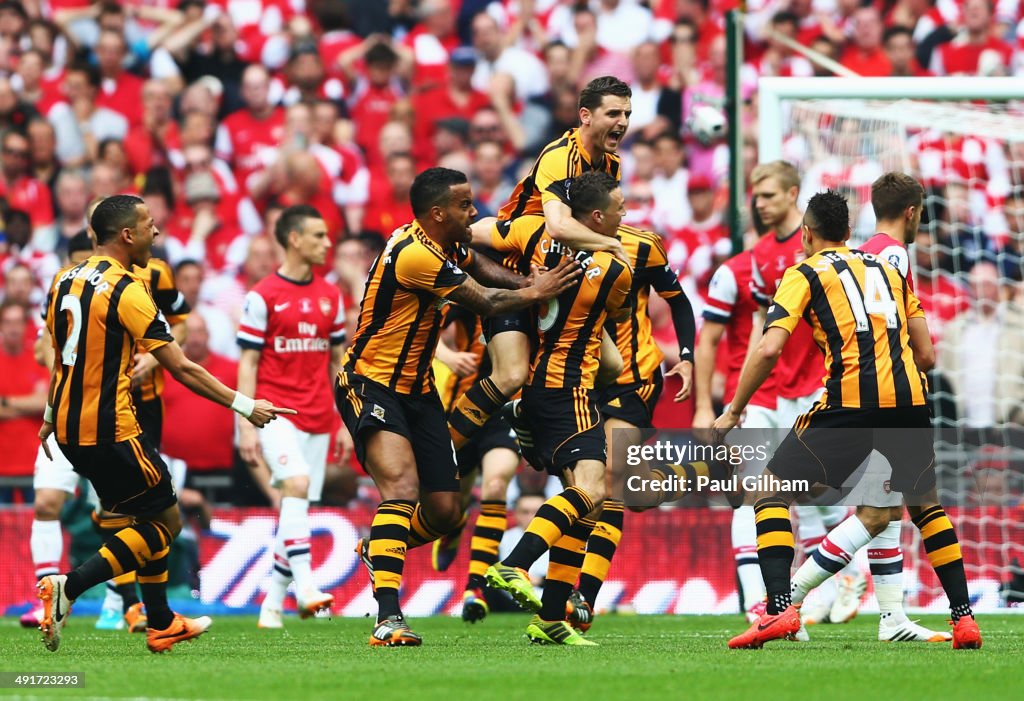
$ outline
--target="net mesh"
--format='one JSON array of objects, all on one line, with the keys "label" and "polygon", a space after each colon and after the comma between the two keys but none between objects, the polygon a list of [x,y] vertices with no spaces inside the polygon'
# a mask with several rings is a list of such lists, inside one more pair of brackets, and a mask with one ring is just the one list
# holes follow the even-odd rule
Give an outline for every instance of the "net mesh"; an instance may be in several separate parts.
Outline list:
[{"label": "net mesh", "polygon": [[[958,528],[972,594],[981,609],[1000,607],[1024,597],[1020,581],[1007,587],[1024,556],[1024,297],[1021,250],[1024,237],[1024,105],[1010,103],[939,102],[829,99],[785,102],[783,155],[802,172],[801,207],[812,194],[829,187],[849,197],[855,246],[877,233],[870,203],[870,184],[887,170],[911,173],[927,188],[921,229],[910,249],[911,267],[937,349],[937,367],[930,377],[936,432],[940,497]],[[919,533],[907,522],[904,529],[909,605],[942,610],[946,600],[920,545]]]}]

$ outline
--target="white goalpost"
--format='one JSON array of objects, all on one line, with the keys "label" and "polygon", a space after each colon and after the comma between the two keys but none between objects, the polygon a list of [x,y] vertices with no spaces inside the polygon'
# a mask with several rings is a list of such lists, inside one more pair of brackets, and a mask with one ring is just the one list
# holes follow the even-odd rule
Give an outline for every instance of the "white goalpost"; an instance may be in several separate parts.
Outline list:
[{"label": "white goalpost", "polygon": [[[926,199],[921,231],[910,252],[911,265],[939,352],[938,372],[930,378],[942,434],[937,442],[940,497],[956,521],[962,543],[970,586],[979,610],[994,610],[1004,605],[999,586],[1008,580],[1015,561],[1024,562],[1024,524],[1019,514],[1024,502],[1024,242],[1024,80],[1006,77],[850,78],[765,78],[758,83],[758,161],[785,159],[796,165],[802,174],[801,204],[822,188],[837,189],[849,198],[855,246],[875,233],[869,186],[880,174],[893,169],[911,174],[925,185]],[[904,533],[910,606],[942,611],[946,602],[920,547],[916,529],[906,527]],[[993,327],[979,336],[983,322],[973,318],[980,281],[989,278],[998,309]]]}]

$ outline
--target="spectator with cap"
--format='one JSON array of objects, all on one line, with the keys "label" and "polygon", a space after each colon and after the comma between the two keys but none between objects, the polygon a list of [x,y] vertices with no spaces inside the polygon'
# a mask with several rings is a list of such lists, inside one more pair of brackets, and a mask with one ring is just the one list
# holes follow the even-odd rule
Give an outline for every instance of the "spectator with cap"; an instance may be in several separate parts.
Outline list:
[{"label": "spectator with cap", "polygon": [[469,121],[477,111],[489,105],[491,100],[485,93],[475,89],[472,85],[472,77],[476,66],[477,58],[476,51],[471,47],[458,47],[450,53],[448,82],[412,96],[412,107],[416,118],[413,127],[417,160],[432,161],[437,159],[432,144],[432,138],[439,120],[456,117]]}]

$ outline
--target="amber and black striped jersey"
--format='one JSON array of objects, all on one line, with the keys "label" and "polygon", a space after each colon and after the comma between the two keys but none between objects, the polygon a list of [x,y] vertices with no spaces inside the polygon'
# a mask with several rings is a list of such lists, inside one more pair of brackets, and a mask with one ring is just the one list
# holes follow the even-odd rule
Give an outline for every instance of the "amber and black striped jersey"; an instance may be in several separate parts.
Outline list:
[{"label": "amber and black striped jersey", "polygon": [[[183,322],[191,310],[181,292],[176,288],[173,271],[166,261],[153,257],[144,269],[134,265],[131,274],[146,285],[158,308],[170,326]],[[158,365],[135,391],[135,397],[143,401],[150,401],[160,396],[164,388],[165,380],[163,368]]]},{"label": "amber and black striped jersey", "polygon": [[491,372],[490,360],[486,350],[486,343],[483,336],[482,322],[479,315],[464,306],[455,303],[446,305],[442,328],[454,328],[453,351],[473,353],[478,361],[477,372],[464,377],[459,377],[452,373],[445,387],[440,388],[442,403],[446,408],[451,408],[457,399],[473,385],[478,377],[487,377]]},{"label": "amber and black striped jersey", "polygon": [[435,390],[432,363],[437,345],[444,306],[450,302],[444,298],[469,277],[459,266],[471,260],[473,254],[461,244],[446,252],[426,234],[418,222],[414,221],[393,234],[370,270],[353,339],[344,361],[345,370],[365,376],[401,394],[425,394]]},{"label": "amber and black striped jersey", "polygon": [[510,221],[497,221],[492,231],[492,247],[501,252],[517,251],[523,259],[539,266],[554,268],[562,257],[572,257],[584,268],[578,284],[539,306],[538,321],[539,345],[532,361],[528,382],[530,386],[556,388],[593,388],[599,365],[602,329],[609,314],[614,314],[627,305],[633,277],[630,269],[607,252],[577,252],[553,239],[545,230],[543,216],[524,216]]},{"label": "amber and black striped jersey", "polygon": [[821,251],[802,262],[787,269],[767,313],[766,328],[779,327],[792,333],[802,317],[811,325],[815,340],[825,353],[825,395],[821,400],[826,406],[846,408],[882,408],[920,406],[926,403],[926,379],[916,365],[909,341],[908,320],[924,315],[920,302],[897,269],[885,261],[871,254],[839,246]]},{"label": "amber and black striped jersey", "polygon": [[664,357],[652,336],[652,326],[648,311],[648,301],[651,287],[663,298],[668,299],[684,294],[677,277],[669,265],[661,239],[657,234],[627,226],[619,226],[619,236],[633,266],[633,281],[629,302],[634,311],[629,318],[617,323],[609,319],[605,323],[605,328],[615,342],[623,358],[623,370],[615,384],[630,384],[652,379]]},{"label": "amber and black striped jersey", "polygon": [[[517,184],[508,202],[499,210],[498,220],[510,220],[525,215],[543,215],[543,204],[554,199],[567,203],[566,182],[588,171],[605,171],[620,181],[621,177],[620,157],[616,154],[605,154],[596,163],[584,148],[578,127],[564,133],[561,137],[550,143],[543,149],[530,172]],[[508,267],[516,269],[520,260],[515,251],[503,263]]]},{"label": "amber and black striped jersey", "polygon": [[150,352],[172,342],[168,326],[147,288],[113,258],[95,255],[56,277],[49,294],[46,317],[55,352],[54,374],[49,402],[53,408],[56,438],[59,444],[81,446],[119,442],[138,436],[140,431],[131,397],[130,381],[136,350]]}]

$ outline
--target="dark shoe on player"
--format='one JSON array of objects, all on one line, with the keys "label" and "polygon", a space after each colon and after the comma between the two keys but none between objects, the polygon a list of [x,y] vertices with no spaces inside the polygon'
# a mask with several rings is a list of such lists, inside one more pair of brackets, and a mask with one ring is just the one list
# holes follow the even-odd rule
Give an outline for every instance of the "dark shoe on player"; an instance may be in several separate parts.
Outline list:
[{"label": "dark shoe on player", "polygon": [[463,597],[462,621],[473,623],[483,620],[489,614],[489,606],[487,603],[482,590],[478,588],[465,590]]},{"label": "dark shoe on player", "polygon": [[973,616],[963,616],[953,624],[953,649],[980,649],[982,646],[982,640],[979,628]]},{"label": "dark shoe on player", "polygon": [[438,572],[445,572],[455,560],[457,556],[463,530],[460,526],[456,531],[444,535],[433,542],[432,551],[432,565],[434,570]]},{"label": "dark shoe on player", "polygon": [[536,613],[541,609],[541,602],[533,588],[526,572],[519,568],[507,566],[499,562],[489,567],[485,574],[486,582],[492,587],[507,592],[524,609]]},{"label": "dark shoe on player", "polygon": [[578,630],[582,633],[586,633],[590,628],[594,619],[594,615],[592,607],[578,590],[573,590],[569,598],[566,603],[566,620],[570,626]]},{"label": "dark shoe on player", "polygon": [[793,606],[789,606],[786,610],[777,615],[764,614],[744,633],[731,639],[728,644],[730,649],[760,649],[766,641],[791,638],[799,631],[801,623],[799,611]]},{"label": "dark shoe on player", "polygon": [[357,542],[355,549],[368,574],[371,585],[375,592],[375,578],[374,567],[368,551],[368,538],[360,538]]},{"label": "dark shoe on player", "polygon": [[402,615],[393,615],[377,622],[369,640],[370,646],[418,646],[422,644],[422,638],[411,630]]}]

